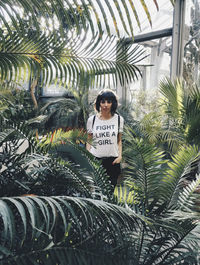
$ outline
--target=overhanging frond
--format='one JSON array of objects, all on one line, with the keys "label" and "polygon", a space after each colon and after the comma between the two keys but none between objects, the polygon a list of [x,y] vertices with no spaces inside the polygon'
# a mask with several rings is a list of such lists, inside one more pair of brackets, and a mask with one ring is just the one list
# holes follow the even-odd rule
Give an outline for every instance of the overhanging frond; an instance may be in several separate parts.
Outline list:
[{"label": "overhanging frond", "polygon": [[64,197],[45,197],[30,196],[26,197],[4,198],[0,199],[1,213],[1,232],[0,244],[3,248],[0,247],[1,258],[12,258],[17,250],[18,255],[26,254],[37,251],[41,251],[51,249],[58,246],[63,246],[71,248],[88,249],[92,252],[98,254],[102,253],[106,254],[111,253],[120,247],[123,243],[123,236],[126,230],[133,230],[137,228],[142,219],[131,211],[115,205],[106,203],[102,201],[98,201],[80,198]]},{"label": "overhanging frond", "polygon": [[106,81],[111,82],[116,86],[119,82],[121,85],[134,80],[140,75],[140,71],[136,64],[146,57],[142,48],[138,46],[134,47],[127,47],[127,54],[124,54],[123,49],[123,41],[117,43],[116,39],[107,37],[103,40],[97,36],[94,39],[88,32],[81,38],[77,37],[58,41],[53,36],[49,36],[44,35],[37,39],[35,37],[30,38],[27,34],[23,40],[20,36],[16,37],[16,42],[9,38],[1,47],[0,68],[2,81],[6,79],[8,81],[15,80],[19,81],[24,79],[28,80],[32,76],[41,80],[41,84],[49,84],[53,82],[64,85],[78,86],[88,75],[90,76],[91,84],[101,85]]},{"label": "overhanging frond", "polygon": [[195,180],[194,180],[190,183],[184,187],[183,191],[181,192],[177,202],[178,207],[183,210],[186,209],[193,209],[195,208],[195,204],[198,204],[198,194],[195,193],[198,189],[200,185],[200,175],[197,175]]},{"label": "overhanging frond", "polygon": [[[30,2],[27,0],[16,0],[14,6],[12,0],[7,1],[1,1],[0,5],[1,13],[1,17],[7,30],[12,35],[9,24],[4,18],[5,16],[9,17],[12,22],[14,28],[18,31],[24,32],[27,28],[24,24],[24,18],[31,27],[36,28],[39,33],[41,18],[45,19],[46,29],[47,30],[49,25],[56,22],[61,25],[73,24],[76,28],[77,32],[81,32],[82,26],[85,30],[88,24],[89,24],[94,35],[95,31],[96,26],[101,36],[105,27],[109,36],[114,31],[121,38],[124,30],[129,36],[135,37],[134,36],[132,21],[132,17],[135,17],[139,28],[141,19],[138,13],[138,5],[140,5],[144,11],[150,24],[151,24],[151,14],[144,0],[138,0],[136,5],[134,0],[125,1],[91,0],[82,0],[79,2],[75,1],[62,0],[46,1],[34,0]],[[155,5],[158,10],[158,4],[157,0],[151,0]],[[49,17],[53,18],[54,15],[55,17],[50,24]],[[64,32],[62,28],[61,29],[60,35],[63,36]]]}]

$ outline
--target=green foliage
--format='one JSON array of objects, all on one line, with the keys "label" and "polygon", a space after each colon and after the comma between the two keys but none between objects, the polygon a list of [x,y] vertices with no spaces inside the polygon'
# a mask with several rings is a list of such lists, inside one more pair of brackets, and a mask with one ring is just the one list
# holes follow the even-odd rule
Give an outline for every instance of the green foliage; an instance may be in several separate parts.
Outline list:
[{"label": "green foliage", "polygon": [[[23,263],[27,259],[31,264],[38,261],[42,264],[57,262],[64,263],[66,255],[69,262],[74,262],[73,253],[76,255],[77,263],[84,261],[92,264],[95,257],[100,261],[110,264],[111,257],[113,264],[169,264],[173,261],[175,265],[190,260],[191,264],[197,263],[198,256],[194,240],[198,243],[197,234],[199,214],[195,212],[198,195],[195,191],[200,183],[199,177],[190,184],[185,183],[186,175],[190,173],[190,166],[199,156],[198,149],[194,147],[187,147],[174,156],[173,161],[164,160],[164,154],[138,134],[136,130],[128,128],[124,136],[124,156],[127,166],[124,170],[125,180],[122,187],[116,188],[117,198],[113,198],[108,178],[99,163],[82,147],[78,143],[87,138],[77,130],[66,132],[56,131],[37,142],[24,125],[12,127],[10,126],[0,133],[1,141],[1,148],[5,148],[1,157],[1,191],[2,197],[0,201],[1,207],[1,264]],[[16,155],[18,149],[24,138],[28,141],[28,148]]]},{"label": "green foliage", "polygon": [[165,112],[168,118],[168,123],[177,126],[181,133],[185,138],[187,142],[191,144],[195,144],[199,145],[200,141],[199,134],[200,123],[199,125],[200,105],[200,89],[196,86],[190,87],[185,88],[184,83],[178,80],[173,84],[170,80],[166,80],[162,82],[161,81],[160,90],[164,96]]},{"label": "green foliage", "polygon": [[[132,242],[131,249],[132,256],[131,259],[134,264],[183,264],[198,264],[198,256],[197,252],[198,246],[198,242],[195,247],[193,238],[199,229],[196,225],[198,224],[198,220],[199,212],[195,212],[196,206],[199,195],[196,191],[200,183],[199,175],[190,184],[186,179],[190,174],[195,162],[199,161],[199,149],[194,146],[185,146],[173,157],[171,161],[164,158],[164,153],[155,146],[141,138],[137,137],[132,128],[127,128],[125,135],[124,152],[123,156],[127,166],[124,170],[124,184],[118,188],[118,192],[114,192],[119,196],[118,201],[131,208],[136,212],[141,214],[147,218],[147,224],[138,231],[137,238],[133,236],[137,235],[133,231],[125,238]],[[127,196],[127,190],[132,191],[132,198]],[[131,204],[131,198],[134,204]],[[191,248],[193,250],[191,256]]]},{"label": "green foliage", "polygon": [[88,102],[88,88],[89,87],[77,90],[70,90],[70,95],[68,96],[57,99],[52,99],[41,108],[39,112],[44,119],[43,126],[47,132],[55,129],[62,128],[68,129],[73,128],[82,128],[86,129],[86,124],[89,114],[92,110],[92,106]]},{"label": "green foliage", "polygon": [[142,118],[137,125],[135,123],[134,130],[138,129],[137,130],[137,134],[143,137],[151,143],[154,143],[158,147],[165,151],[166,155],[170,157],[179,151],[180,146],[184,146],[190,144],[199,146],[200,141],[199,136],[199,130],[200,126],[199,121],[200,110],[199,97],[199,87],[195,86],[191,87],[186,87],[184,82],[180,80],[176,80],[174,83],[168,79],[164,79],[160,84],[160,89],[159,91],[162,97],[158,98],[159,104],[156,112],[153,110]]},{"label": "green foliage", "polygon": [[[55,143],[51,145],[52,139],[52,135],[46,137],[38,143],[33,134],[25,124],[8,126],[9,128],[0,133],[0,142],[1,154],[0,158],[1,164],[1,174],[0,178],[1,184],[0,192],[1,196],[16,196],[25,194],[48,195],[71,195],[97,198],[105,197],[104,200],[112,200],[111,185],[110,187],[108,177],[98,161],[95,160],[83,147],[79,147],[77,141],[81,141],[86,140],[86,136],[82,136],[80,131],[68,133],[61,133],[53,134]],[[77,139],[77,133],[81,136]]]},{"label": "green foliage", "polygon": [[[84,250],[82,257],[89,258],[88,253],[95,253],[96,257],[100,257],[103,252],[107,258],[108,255],[114,256],[114,252],[118,256],[117,250],[120,251],[120,246],[123,242],[123,234],[131,228],[134,229],[138,222],[137,215],[132,212],[127,213],[126,209],[100,201],[68,197],[43,197],[27,196],[29,197],[2,198],[0,202],[1,206],[1,220],[2,224],[1,229],[1,264],[7,264],[8,261],[14,262],[15,258],[19,262],[26,258],[33,262],[33,260],[41,260],[42,264],[47,264],[48,260],[47,257],[52,256],[56,262],[61,261],[61,264],[66,264],[62,257],[56,257],[56,254],[63,253],[64,257],[67,253],[66,250],[72,251],[78,254],[77,249]],[[67,258],[72,258],[71,255]]]},{"label": "green foliage", "polygon": [[[124,52],[119,51],[124,45],[119,26],[115,16],[119,16],[119,23],[129,36],[133,36],[133,30],[131,17],[135,16],[140,27],[140,21],[133,1],[131,0],[127,3],[123,1],[127,19],[125,24],[124,16],[121,11],[120,6],[120,1],[112,1],[112,5],[107,1],[95,1],[91,0],[87,1],[82,0],[79,4],[75,1],[43,1],[35,0],[30,3],[26,0],[25,1],[17,0],[14,5],[9,1],[5,4],[3,1],[0,5],[1,10],[2,8],[1,21],[2,29],[0,33],[1,41],[0,49],[1,53],[0,60],[1,81],[7,80],[8,81],[23,82],[32,79],[40,80],[42,86],[54,83],[65,86],[78,86],[84,82],[89,74],[91,78],[90,85],[94,86],[94,77],[98,74],[95,83],[101,86],[106,82],[108,72],[111,78],[107,79],[115,85],[119,82],[123,85],[127,80],[131,81],[135,79],[140,72],[136,64],[144,58],[142,49],[137,47],[133,49],[127,45],[128,57],[124,56]],[[139,1],[146,14],[149,21],[151,24],[151,17],[147,7],[144,1]],[[109,22],[108,15],[105,11],[103,5],[108,7],[107,11],[112,19],[112,23]],[[111,32],[113,27],[118,37],[114,37]],[[119,53],[117,60],[115,52],[117,48]],[[104,34],[104,25],[108,34]],[[155,0],[153,2],[158,6]]]},{"label": "green foliage", "polygon": [[[153,126],[148,128],[148,118],[141,124],[131,119],[131,114],[126,117],[130,124],[124,136],[124,159],[126,163],[124,170],[124,183],[115,190],[117,197],[113,198],[108,177],[100,164],[84,148],[79,145],[81,140],[86,141],[86,135],[78,135],[78,131],[69,132],[57,131],[48,135],[43,139],[35,137],[34,131],[30,129],[30,124],[36,120],[23,121],[32,115],[32,108],[26,117],[19,106],[27,103],[19,101],[3,102],[1,110],[0,155],[0,209],[0,264],[110,264],[141,264],[145,265],[154,264],[199,264],[199,214],[197,205],[198,197],[197,189],[200,183],[199,175],[191,183],[185,182],[199,156],[198,146],[182,145],[187,141],[192,144],[198,142],[198,133],[195,134],[198,123],[198,118],[192,125],[193,117],[198,115],[199,107],[199,93],[197,89],[187,96],[183,92],[181,83],[176,83],[177,90],[168,82],[166,86],[165,118],[164,123],[157,123],[154,129],[158,130],[157,134],[153,132]],[[144,58],[143,51],[138,48],[127,47],[128,57],[120,50],[124,44],[111,34],[112,22],[116,33],[120,37],[119,25],[116,20],[117,16],[127,34],[133,36],[133,30],[130,17],[134,16],[140,26],[138,14],[133,1],[82,1],[80,6],[77,1],[38,1],[17,0],[15,5],[9,0],[0,3],[0,7],[10,19],[6,20],[1,12],[2,28],[0,32],[1,44],[0,69],[2,83],[4,80],[21,82],[28,78],[41,80],[41,84],[56,83],[69,87],[87,87],[98,84],[104,87],[108,73],[109,84],[117,85],[118,80],[122,85],[127,81],[133,81],[140,72],[134,63]],[[178,148],[170,161],[158,142],[165,143],[177,142],[174,138],[176,129],[183,148]],[[69,111],[78,113],[75,117],[82,117],[84,122],[87,115],[87,109],[82,107],[82,95],[86,96],[85,89],[83,95],[76,93],[78,109],[70,102],[65,103]],[[151,24],[151,17],[144,0],[140,0],[141,7],[145,10],[148,19]],[[127,19],[127,26],[119,5],[123,4]],[[104,24],[109,37],[102,36]],[[153,137],[148,137],[149,131],[154,133]],[[103,2],[108,8],[108,15],[104,7]],[[42,25],[43,18],[46,24],[43,29]],[[55,117],[59,117],[59,113],[54,112]],[[158,2],[154,0],[154,4],[158,7]],[[116,46],[119,52],[116,58]],[[21,14],[16,8],[21,7]],[[128,10],[128,2],[132,8]],[[154,115],[155,121],[159,117]],[[145,125],[148,131],[145,134]],[[112,18],[110,24],[108,17]],[[103,17],[104,22],[99,18]]]},{"label": "green foliage", "polygon": [[[26,121],[34,117],[37,113],[37,112],[33,107],[32,101],[30,97],[30,93],[28,91],[15,89],[15,90],[10,91],[4,95],[0,95],[0,117],[1,121],[5,123],[22,122]],[[3,127],[3,123],[1,127],[2,129]]]}]

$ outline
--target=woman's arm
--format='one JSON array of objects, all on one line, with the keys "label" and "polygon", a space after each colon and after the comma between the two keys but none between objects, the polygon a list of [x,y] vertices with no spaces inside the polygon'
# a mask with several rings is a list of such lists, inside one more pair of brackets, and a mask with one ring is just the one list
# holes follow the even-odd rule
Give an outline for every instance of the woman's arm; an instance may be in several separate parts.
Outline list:
[{"label": "woman's arm", "polygon": [[114,160],[112,164],[116,164],[121,162],[122,158],[122,133],[119,133],[118,136],[118,147],[119,153],[118,157]]}]

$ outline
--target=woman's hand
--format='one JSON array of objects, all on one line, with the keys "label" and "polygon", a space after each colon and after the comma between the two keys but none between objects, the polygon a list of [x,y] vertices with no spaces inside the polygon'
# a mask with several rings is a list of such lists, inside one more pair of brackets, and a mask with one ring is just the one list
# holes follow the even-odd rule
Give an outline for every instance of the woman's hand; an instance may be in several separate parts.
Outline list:
[{"label": "woman's hand", "polygon": [[122,158],[120,155],[119,157],[118,157],[114,160],[112,164],[114,165],[115,164],[119,164],[121,162]]}]

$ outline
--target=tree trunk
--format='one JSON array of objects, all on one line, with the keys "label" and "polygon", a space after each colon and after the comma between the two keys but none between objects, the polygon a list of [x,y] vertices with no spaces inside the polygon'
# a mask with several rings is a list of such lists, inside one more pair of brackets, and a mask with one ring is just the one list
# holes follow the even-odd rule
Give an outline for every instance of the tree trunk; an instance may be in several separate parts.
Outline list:
[{"label": "tree trunk", "polygon": [[37,84],[37,79],[36,79],[32,82],[30,91],[32,100],[33,100],[34,108],[37,109],[38,108],[38,104],[35,96],[35,88]]}]

